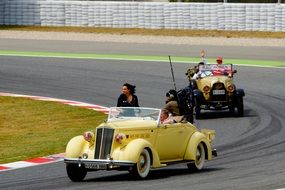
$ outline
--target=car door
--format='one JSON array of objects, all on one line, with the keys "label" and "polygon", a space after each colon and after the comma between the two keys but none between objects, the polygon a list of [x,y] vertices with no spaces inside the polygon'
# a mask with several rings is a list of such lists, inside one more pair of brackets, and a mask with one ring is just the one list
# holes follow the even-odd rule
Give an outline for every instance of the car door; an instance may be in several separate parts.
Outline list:
[{"label": "car door", "polygon": [[181,160],[183,158],[188,141],[193,132],[191,128],[192,127],[186,126],[189,124],[178,123],[174,123],[176,124],[163,124],[159,125],[158,130],[155,146],[158,153],[161,161]]}]

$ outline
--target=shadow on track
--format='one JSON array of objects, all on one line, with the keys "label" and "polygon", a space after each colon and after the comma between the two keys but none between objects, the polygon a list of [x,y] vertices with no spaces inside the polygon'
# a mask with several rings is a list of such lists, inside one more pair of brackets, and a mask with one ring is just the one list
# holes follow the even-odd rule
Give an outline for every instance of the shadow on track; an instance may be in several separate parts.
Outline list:
[{"label": "shadow on track", "polygon": [[[206,168],[202,170],[197,172],[195,171],[191,171],[188,169],[187,168],[183,169],[179,168],[180,169],[174,168],[165,168],[161,169],[151,170],[147,178],[143,180],[153,180],[160,179],[168,178],[174,176],[179,176],[184,175],[182,176],[190,175],[188,176],[195,175],[203,175],[203,173],[215,172],[216,171],[222,170],[222,168]],[[142,179],[135,178],[135,177],[128,173],[124,173],[120,174],[116,174],[102,177],[88,179],[84,181],[87,182],[106,182],[125,181],[142,181],[142,180]]]},{"label": "shadow on track", "polygon": [[[200,117],[198,120],[214,119],[227,118],[241,118],[239,117],[235,114],[236,115],[232,115],[228,110],[206,110],[205,112],[205,110],[201,112]],[[256,117],[257,115],[251,112],[253,111],[249,109],[245,109],[244,112],[244,116],[242,117]]]}]

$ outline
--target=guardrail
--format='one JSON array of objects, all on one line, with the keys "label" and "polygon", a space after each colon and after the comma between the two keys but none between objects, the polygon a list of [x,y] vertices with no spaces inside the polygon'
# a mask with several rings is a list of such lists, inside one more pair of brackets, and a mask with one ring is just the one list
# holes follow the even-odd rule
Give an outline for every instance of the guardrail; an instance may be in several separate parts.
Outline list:
[{"label": "guardrail", "polygon": [[120,2],[98,1],[63,1],[59,0],[55,1],[49,0],[4,0],[0,2],[0,25],[29,25],[52,26],[71,26],[94,27],[134,28],[167,29],[185,29],[226,30],[249,31],[272,31],[285,32],[285,4],[248,4],[226,3],[176,3],[154,2]]}]

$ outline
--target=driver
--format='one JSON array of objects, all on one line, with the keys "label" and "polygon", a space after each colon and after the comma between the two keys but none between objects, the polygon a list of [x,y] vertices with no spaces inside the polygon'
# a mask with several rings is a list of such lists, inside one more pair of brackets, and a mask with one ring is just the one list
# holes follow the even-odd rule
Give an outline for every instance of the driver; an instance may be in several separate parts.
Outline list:
[{"label": "driver", "polygon": [[222,64],[223,63],[223,59],[220,55],[219,58],[218,56],[216,60],[217,64]]},{"label": "driver", "polygon": [[162,109],[160,117],[160,123],[163,124],[170,124],[175,123],[175,121],[171,116],[170,118],[169,113],[167,109]]},{"label": "driver", "polygon": [[160,117],[160,123],[163,124],[170,124],[182,122],[187,122],[186,118],[183,116],[171,116],[168,111],[167,109],[162,109]]}]

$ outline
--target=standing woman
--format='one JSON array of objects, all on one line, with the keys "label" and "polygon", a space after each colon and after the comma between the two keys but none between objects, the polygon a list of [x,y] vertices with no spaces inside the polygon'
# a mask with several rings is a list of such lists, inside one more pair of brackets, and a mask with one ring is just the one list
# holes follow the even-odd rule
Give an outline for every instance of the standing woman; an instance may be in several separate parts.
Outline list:
[{"label": "standing woman", "polygon": [[137,87],[128,83],[125,83],[122,87],[122,93],[119,97],[117,103],[117,107],[139,107],[137,95],[136,97],[135,93],[135,88]]}]

